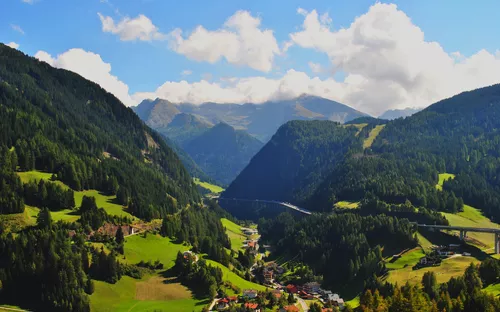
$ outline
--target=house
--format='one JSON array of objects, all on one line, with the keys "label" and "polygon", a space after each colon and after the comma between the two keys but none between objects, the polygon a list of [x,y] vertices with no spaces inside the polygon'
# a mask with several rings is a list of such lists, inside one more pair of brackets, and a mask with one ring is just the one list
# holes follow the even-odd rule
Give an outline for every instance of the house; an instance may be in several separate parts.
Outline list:
[{"label": "house", "polygon": [[184,259],[187,261],[189,259],[190,259],[194,262],[196,262],[198,261],[198,257],[194,252],[190,251],[184,251],[183,254]]},{"label": "house", "polygon": [[246,228],[241,228],[244,234],[247,235],[253,235],[258,234],[258,230],[254,229]]},{"label": "house", "polygon": [[275,289],[270,291],[274,296],[276,299],[280,299],[282,295],[282,293],[278,290]]},{"label": "house", "polygon": [[266,270],[268,269],[264,270],[263,274],[264,280],[267,283],[272,283],[273,279],[273,271],[271,270]]},{"label": "house", "polygon": [[304,299],[313,299],[314,297],[313,295],[308,293],[304,291],[299,291],[298,293],[301,298]]},{"label": "house", "polygon": [[298,312],[300,311],[299,308],[293,305],[289,305],[279,309],[278,311],[281,312]]},{"label": "house", "polygon": [[253,312],[259,312],[261,311],[259,307],[258,309],[258,304],[256,303],[250,303],[248,302],[244,304],[244,307],[248,310],[252,311]]},{"label": "house", "polygon": [[258,294],[257,290],[252,289],[248,289],[243,291],[243,297],[246,297],[252,299],[256,298]]},{"label": "house", "polygon": [[225,299],[229,299],[227,300],[231,303],[232,302],[237,303],[238,301],[238,297],[236,296],[229,296]]},{"label": "house", "polygon": [[335,294],[329,294],[327,299],[326,299],[327,301],[332,303],[335,306],[337,306],[342,309],[344,308],[344,301],[339,295],[334,293]]},{"label": "house", "polygon": [[217,310],[223,310],[228,308],[229,306],[229,300],[228,300],[225,298],[221,299],[220,299],[217,304]]},{"label": "house", "polygon": [[324,312],[333,312],[333,309],[331,308],[322,308],[321,311]]},{"label": "house", "polygon": [[309,282],[305,284],[304,285],[304,291],[308,292],[309,293],[317,293],[320,289],[320,284],[317,282]]},{"label": "house", "polygon": [[286,287],[287,292],[294,294],[298,293],[298,290],[296,286],[292,284],[288,284]]}]

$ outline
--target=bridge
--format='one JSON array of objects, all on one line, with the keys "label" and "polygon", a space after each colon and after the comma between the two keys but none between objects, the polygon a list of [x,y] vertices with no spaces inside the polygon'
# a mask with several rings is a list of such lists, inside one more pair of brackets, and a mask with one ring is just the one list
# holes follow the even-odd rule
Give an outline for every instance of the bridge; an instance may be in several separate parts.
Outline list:
[{"label": "bridge", "polygon": [[305,215],[309,215],[313,214],[311,212],[307,210],[294,205],[286,202],[277,201],[273,200],[269,200],[249,199],[227,198],[225,198],[219,197],[219,200],[231,201],[242,202],[250,202],[261,203],[278,205],[295,211]]},{"label": "bridge", "polygon": [[454,230],[460,232],[460,240],[464,240],[467,236],[467,232],[472,232],[491,233],[494,235],[495,241],[495,253],[498,254],[500,253],[500,228],[496,229],[494,228],[485,228],[471,227],[455,226],[433,225],[420,224],[416,224],[418,227],[425,228],[443,230]]}]

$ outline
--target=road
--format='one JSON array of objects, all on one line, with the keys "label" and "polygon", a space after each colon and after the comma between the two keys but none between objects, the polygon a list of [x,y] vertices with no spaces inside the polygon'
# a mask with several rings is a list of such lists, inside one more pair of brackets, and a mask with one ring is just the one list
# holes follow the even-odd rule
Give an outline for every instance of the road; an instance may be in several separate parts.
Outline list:
[{"label": "road", "polygon": [[307,312],[308,310],[309,312],[309,308],[306,302],[301,298],[297,296],[295,296],[295,297],[300,305],[301,305],[303,311]]}]

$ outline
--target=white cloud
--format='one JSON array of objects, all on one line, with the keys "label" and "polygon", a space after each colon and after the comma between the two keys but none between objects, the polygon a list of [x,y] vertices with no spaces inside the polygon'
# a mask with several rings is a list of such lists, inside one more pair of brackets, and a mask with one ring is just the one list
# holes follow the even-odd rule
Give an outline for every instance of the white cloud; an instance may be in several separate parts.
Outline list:
[{"label": "white cloud", "polygon": [[127,106],[134,104],[134,102],[129,94],[129,89],[127,85],[111,74],[111,65],[105,62],[101,59],[100,55],[80,49],[71,49],[54,58],[48,53],[44,51],[38,51],[34,56],[40,60],[46,62],[51,66],[68,70],[75,72],[87,79],[96,83],[109,92],[113,94]]},{"label": "white cloud", "polygon": [[185,80],[178,82],[168,81],[152,92],[143,92],[137,93],[132,96],[137,104],[144,99],[160,97],[176,103],[188,102],[195,104],[200,104],[206,102],[231,103],[244,103],[248,102],[257,103],[262,103],[268,101],[294,98],[304,93],[323,97],[339,101],[342,99],[344,94],[350,90],[351,86],[344,83],[338,82],[331,78],[323,80],[309,77],[306,73],[297,71],[290,69],[283,77],[276,79],[267,78],[258,76],[245,78],[228,78],[222,79],[217,82],[210,82],[203,79],[199,82],[189,83]]},{"label": "white cloud", "polygon": [[12,24],[10,25],[13,30],[23,35],[25,34],[24,30],[18,25],[14,24]]},{"label": "white cloud", "polygon": [[14,42],[9,42],[11,43],[7,43],[6,45],[14,49],[18,49],[20,45]]},{"label": "white cloud", "polygon": [[308,62],[308,64],[312,72],[315,74],[323,73],[324,71],[324,69],[322,65],[318,63],[310,62]]},{"label": "white cloud", "polygon": [[103,16],[100,12],[98,15],[102,24],[102,31],[111,33],[119,36],[120,40],[125,41],[129,41],[138,40],[142,41],[165,40],[167,36],[159,31],[159,30],[152,22],[149,18],[141,14],[135,18],[124,17],[123,19],[116,24],[112,17],[108,16]]},{"label": "white cloud", "polygon": [[290,42],[301,47],[316,50],[327,54],[336,70],[342,70],[346,76],[344,83],[349,86],[349,91],[343,93],[343,101],[368,113],[377,114],[387,109],[424,106],[460,92],[500,82],[500,57],[483,50],[469,57],[464,57],[460,52],[446,53],[439,43],[426,41],[422,30],[414,24],[405,13],[397,9],[397,5],[377,3],[371,7],[367,13],[357,18],[348,28],[333,31],[330,26],[331,20],[327,14],[320,15],[314,10],[310,12],[301,9],[297,12],[305,17],[301,30],[290,35]]},{"label": "white cloud", "polygon": [[182,76],[188,76],[192,74],[192,71],[190,70],[183,70],[181,73]]},{"label": "white cloud", "polygon": [[272,68],[274,57],[280,54],[280,50],[272,30],[264,30],[260,29],[261,19],[252,16],[248,11],[238,11],[226,21],[221,29],[211,31],[206,29],[202,26],[198,26],[188,37],[184,38],[181,29],[176,29],[169,34],[170,46],[174,51],[196,61],[205,61],[211,63],[215,63],[224,58],[231,64],[247,66],[254,69],[265,72],[269,72]]},{"label": "white cloud", "polygon": [[36,1],[34,0],[20,0],[25,3],[32,4]]}]

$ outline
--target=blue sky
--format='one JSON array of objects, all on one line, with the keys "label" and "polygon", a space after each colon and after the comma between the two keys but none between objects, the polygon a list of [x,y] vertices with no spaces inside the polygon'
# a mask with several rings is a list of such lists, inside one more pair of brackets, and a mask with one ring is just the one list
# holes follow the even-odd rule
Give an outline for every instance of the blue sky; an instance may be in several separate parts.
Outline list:
[{"label": "blue sky", "polygon": [[[45,60],[55,66],[71,70],[99,83],[130,106],[146,97],[160,96],[175,101],[202,102],[206,100],[225,102],[263,101],[295,96],[297,92],[311,93],[340,101],[376,115],[385,109],[428,105],[435,101],[467,89],[500,82],[498,75],[492,72],[500,64],[498,31],[500,27],[500,2],[483,0],[480,4],[470,1],[392,1],[397,6],[378,5],[373,1],[173,1],[151,0],[2,0],[0,7],[0,42],[12,43],[25,53]],[[123,38],[133,32],[131,23],[125,30],[116,27],[125,18],[133,21],[141,14],[156,28],[151,38]],[[224,50],[234,48],[229,43],[225,49],[213,36],[218,31],[236,35],[235,52],[228,56]],[[91,60],[87,67],[102,74],[98,77],[80,67],[87,62],[84,53],[97,54],[102,62]],[[302,23],[309,17],[314,20],[312,12],[317,12],[317,21],[324,31],[313,28],[306,30]],[[182,30],[183,43],[172,49],[173,33],[177,29]],[[200,24],[208,33],[189,41],[190,35]],[[114,29],[104,31],[104,23],[97,13],[112,20]],[[229,27],[223,24],[238,12],[247,13],[234,18],[236,27]],[[62,58],[57,57],[73,49],[81,49],[82,53]],[[244,36],[236,30],[241,24],[251,34]],[[350,25],[360,16],[364,17],[356,28]],[[300,39],[293,40],[292,35],[302,32]],[[347,35],[338,31],[342,28],[352,31]],[[272,31],[271,37],[262,35],[266,30]],[[49,59],[38,57],[43,50]],[[439,60],[435,65],[424,58]],[[104,70],[106,63],[112,67],[110,71]],[[398,34],[398,29],[412,35]],[[173,84],[183,80],[187,82],[183,85]],[[469,77],[472,69],[477,77]],[[211,54],[217,61],[208,60]],[[160,89],[167,81],[171,84]],[[255,54],[246,51],[263,51]],[[122,84],[129,88],[125,93]],[[276,48],[269,48],[274,41]]]}]

